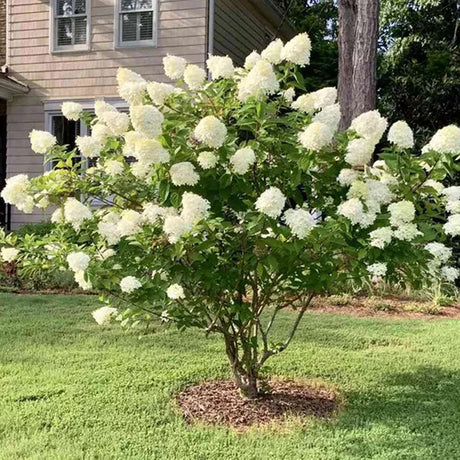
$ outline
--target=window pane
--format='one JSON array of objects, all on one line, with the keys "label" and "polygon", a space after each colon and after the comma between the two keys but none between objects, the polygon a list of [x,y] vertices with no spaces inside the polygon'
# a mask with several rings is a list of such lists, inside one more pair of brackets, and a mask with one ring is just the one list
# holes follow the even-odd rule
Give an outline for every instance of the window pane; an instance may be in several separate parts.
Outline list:
[{"label": "window pane", "polygon": [[74,23],[75,39],[74,44],[85,44],[86,42],[87,21],[86,17],[77,17],[74,19]]},{"label": "window pane", "polygon": [[121,16],[122,38],[122,42],[137,41],[137,13],[131,13],[129,14],[122,14]]},{"label": "window pane", "polygon": [[59,16],[69,16],[73,14],[73,9],[72,0],[57,0],[56,9],[56,15]]},{"label": "window pane", "polygon": [[86,12],[86,0],[74,0],[75,12],[75,14],[85,14]]},{"label": "window pane", "polygon": [[121,0],[121,9],[122,11],[126,11],[142,9],[151,9],[153,8],[152,4],[152,0]]},{"label": "window pane", "polygon": [[61,18],[56,20],[57,24],[56,31],[57,29],[57,38],[56,42],[58,47],[59,46],[72,45],[72,20],[69,18]]},{"label": "window pane", "polygon": [[80,135],[81,126],[79,121],[77,122],[68,120],[63,116],[57,115],[52,117],[52,134],[56,136],[58,144],[63,145],[69,145],[68,150],[75,148],[75,143],[76,137]]},{"label": "window pane", "polygon": [[150,11],[149,12],[145,12],[139,13],[140,17],[140,40],[152,40],[153,36],[153,13],[154,12]]}]

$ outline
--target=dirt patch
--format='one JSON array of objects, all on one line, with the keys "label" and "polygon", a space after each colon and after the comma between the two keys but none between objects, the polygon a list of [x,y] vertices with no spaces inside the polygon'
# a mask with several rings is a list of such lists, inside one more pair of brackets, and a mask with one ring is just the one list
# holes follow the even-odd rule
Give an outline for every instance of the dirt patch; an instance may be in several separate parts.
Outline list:
[{"label": "dirt patch", "polygon": [[334,313],[368,317],[409,318],[432,319],[460,318],[460,304],[455,304],[448,306],[442,306],[438,307],[429,302],[390,296],[376,298],[360,296],[332,296],[328,297],[319,297],[314,299],[310,308],[311,311],[322,313]]},{"label": "dirt patch", "polygon": [[271,380],[270,385],[270,392],[262,395],[255,400],[247,400],[242,397],[233,381],[227,380],[213,380],[187,388],[176,397],[185,419],[189,423],[202,422],[200,423],[228,426],[237,430],[243,430],[253,426],[267,425],[273,422],[278,422],[290,416],[298,417],[313,416],[321,418],[326,418],[332,415],[338,408],[338,401],[336,393],[332,390],[306,384],[292,380]]}]

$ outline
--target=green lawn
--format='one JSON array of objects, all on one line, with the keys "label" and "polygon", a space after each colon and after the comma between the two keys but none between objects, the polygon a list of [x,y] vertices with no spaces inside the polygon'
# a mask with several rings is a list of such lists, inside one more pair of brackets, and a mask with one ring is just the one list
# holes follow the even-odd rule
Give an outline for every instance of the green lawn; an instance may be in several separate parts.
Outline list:
[{"label": "green lawn", "polygon": [[[323,380],[338,388],[346,400],[346,407],[334,421],[311,421],[306,427],[293,427],[290,431],[235,433],[222,428],[186,426],[175,408],[172,395],[186,385],[204,379],[227,376],[227,368],[220,340],[216,337],[206,339],[198,332],[161,331],[141,338],[116,326],[99,328],[89,314],[98,302],[89,297],[39,296],[17,296],[0,293],[0,459],[131,459],[299,459],[460,459],[460,322],[455,320],[399,320],[349,317],[341,315],[307,314],[290,349],[269,363],[273,374]],[[279,332],[287,329],[290,317],[288,312],[283,317]]]}]

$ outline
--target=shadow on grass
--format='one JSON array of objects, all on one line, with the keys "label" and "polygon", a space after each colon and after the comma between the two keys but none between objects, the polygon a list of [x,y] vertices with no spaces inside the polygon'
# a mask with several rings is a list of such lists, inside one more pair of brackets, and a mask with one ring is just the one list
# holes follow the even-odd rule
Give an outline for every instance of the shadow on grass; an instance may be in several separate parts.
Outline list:
[{"label": "shadow on grass", "polygon": [[[381,388],[373,391],[368,389],[364,392],[351,392],[346,395],[351,404],[337,423],[336,427],[348,431],[358,427],[367,429],[359,431],[363,434],[358,434],[351,447],[350,453],[359,456],[363,451],[386,452],[390,449],[401,453],[405,450],[415,452],[418,448],[423,454],[423,458],[435,459],[440,458],[460,458],[460,373],[433,366],[422,366],[412,371],[383,375]],[[381,429],[393,433],[393,436],[369,436],[369,431],[373,429],[377,431]],[[407,458],[401,455],[397,458]]]}]

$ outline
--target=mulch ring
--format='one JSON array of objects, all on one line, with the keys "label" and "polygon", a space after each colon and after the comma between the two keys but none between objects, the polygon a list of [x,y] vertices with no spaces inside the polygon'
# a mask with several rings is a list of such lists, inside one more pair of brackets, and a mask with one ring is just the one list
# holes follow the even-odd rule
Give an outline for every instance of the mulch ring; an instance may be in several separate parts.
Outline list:
[{"label": "mulch ring", "polygon": [[227,426],[237,430],[243,430],[253,426],[259,426],[281,421],[289,416],[300,417],[312,416],[320,418],[328,418],[337,410],[339,405],[336,393],[323,387],[313,386],[292,380],[270,380],[270,393],[262,394],[255,400],[249,400],[242,397],[233,381],[229,380],[214,380],[205,382],[187,388],[177,396],[177,400],[186,421],[191,424],[199,422],[207,424]]}]

